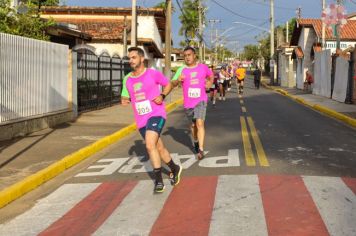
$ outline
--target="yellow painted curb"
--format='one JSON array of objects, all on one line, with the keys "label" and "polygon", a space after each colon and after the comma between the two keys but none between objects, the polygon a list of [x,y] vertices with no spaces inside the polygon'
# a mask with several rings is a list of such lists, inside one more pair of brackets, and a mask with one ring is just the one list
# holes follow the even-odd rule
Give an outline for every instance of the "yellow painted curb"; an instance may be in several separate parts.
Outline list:
[{"label": "yellow painted curb", "polygon": [[[66,156],[60,160],[47,167],[32,175],[31,175],[1,191],[0,192],[0,208],[1,208],[13,201],[17,199],[63,172],[67,169],[77,164],[83,160],[89,157],[95,153],[103,149],[113,143],[119,140],[132,133],[136,130],[136,124],[132,124],[85,147],[77,151]],[[179,106],[183,104],[183,99],[179,99],[165,106],[168,113],[172,111]]]},{"label": "yellow painted curb", "polygon": [[354,127],[356,127],[356,119],[354,119],[345,115],[328,108],[324,107],[320,105],[314,105],[313,107],[314,109],[319,111],[332,117],[342,121]]},{"label": "yellow painted curb", "polygon": [[353,126],[351,127],[356,127],[356,119],[350,117],[340,113],[333,110],[317,104],[314,105],[307,102],[304,99],[291,95],[283,89],[275,88],[265,85],[266,87],[278,92],[306,106],[330,116],[334,118],[344,122],[347,124]]}]

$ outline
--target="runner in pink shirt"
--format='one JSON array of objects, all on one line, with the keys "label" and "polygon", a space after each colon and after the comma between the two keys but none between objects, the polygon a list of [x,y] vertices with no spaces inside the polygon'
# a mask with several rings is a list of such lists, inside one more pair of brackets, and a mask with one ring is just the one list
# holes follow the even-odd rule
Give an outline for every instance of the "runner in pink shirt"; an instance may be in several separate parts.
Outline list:
[{"label": "runner in pink shirt", "polygon": [[[166,117],[165,105],[163,101],[166,96],[172,89],[168,79],[159,71],[145,68],[144,63],[144,52],[141,48],[135,47],[131,47],[129,50],[130,67],[134,70],[126,76],[123,81],[123,86],[121,96],[121,101],[122,105],[127,105],[131,102],[134,111],[136,123],[140,133],[145,140],[147,150],[155,175],[155,184],[154,191],[158,193],[163,192],[165,188],[162,177],[162,173],[161,160],[167,164],[171,170],[171,181],[173,185],[177,185],[179,183],[182,170],[181,166],[175,164],[160,137],[161,132],[165,123]],[[163,86],[163,91],[161,92],[160,86]]]},{"label": "runner in pink shirt", "polygon": [[195,49],[191,47],[184,48],[184,58],[186,66],[179,68],[172,80],[172,84],[175,88],[180,83],[183,85],[184,107],[189,120],[191,121],[191,128],[195,151],[198,155],[198,159],[200,160],[204,158],[204,145],[205,131],[204,122],[206,114],[208,96],[207,98],[206,90],[209,90],[213,83],[214,79],[213,73],[206,64],[197,63]]}]

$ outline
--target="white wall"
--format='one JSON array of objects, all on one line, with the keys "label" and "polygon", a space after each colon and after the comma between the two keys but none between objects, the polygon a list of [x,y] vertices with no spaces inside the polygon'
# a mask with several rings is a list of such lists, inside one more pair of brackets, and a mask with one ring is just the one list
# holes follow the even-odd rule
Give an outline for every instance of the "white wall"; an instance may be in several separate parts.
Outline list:
[{"label": "white wall", "polygon": [[297,88],[302,89],[303,89],[304,75],[303,63],[303,59],[297,59],[296,78],[296,84]]},{"label": "white wall", "polygon": [[138,16],[138,28],[137,37],[140,38],[152,38],[153,40],[156,44],[160,51],[161,50],[162,52],[162,40],[160,36],[156,22],[154,18],[154,16]]},{"label": "white wall", "polygon": [[[304,76],[303,69],[303,62],[304,58],[302,59],[297,58],[296,60],[297,64],[296,79],[296,84],[297,88],[302,89],[303,87]],[[305,53],[304,51],[305,47],[305,38],[306,34],[305,32],[305,28],[303,28],[299,38],[298,45],[303,51]]]},{"label": "white wall", "polygon": [[303,27],[298,43],[298,47],[299,45],[303,51],[305,57],[301,60],[298,59],[297,64],[298,62],[297,69],[297,76],[296,80],[297,84],[297,88],[302,89],[303,89],[303,84],[305,80],[305,75],[308,70],[313,74],[314,74],[314,63],[311,57],[310,56],[313,45],[317,36],[315,32],[314,33],[314,29],[310,28]]},{"label": "white wall", "polygon": [[[354,47],[356,43],[356,41],[342,41],[341,40],[340,45],[341,50],[344,50],[348,48],[349,47]],[[332,54],[336,52],[336,41],[326,41],[326,49],[330,49]]]},{"label": "white wall", "polygon": [[349,61],[339,56],[336,60],[336,68],[334,86],[332,97],[332,99],[333,99],[340,102],[345,102],[347,91],[348,79]]},{"label": "white wall", "polygon": [[313,94],[318,95],[320,95],[326,97],[331,97],[331,51],[329,50],[322,50],[324,51],[315,53],[314,74],[314,81]]},{"label": "white wall", "polygon": [[98,57],[104,50],[108,51],[110,56],[112,57],[114,54],[118,54],[120,57],[121,59],[123,56],[123,45],[121,44],[115,43],[117,44],[99,43],[89,43],[87,44],[96,48],[96,50],[95,52]]}]

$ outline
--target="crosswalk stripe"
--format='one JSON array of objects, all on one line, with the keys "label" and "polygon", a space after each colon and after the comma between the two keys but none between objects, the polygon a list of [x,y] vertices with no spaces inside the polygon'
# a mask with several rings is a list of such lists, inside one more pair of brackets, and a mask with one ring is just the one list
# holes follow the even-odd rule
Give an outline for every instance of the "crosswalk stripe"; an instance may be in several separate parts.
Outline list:
[{"label": "crosswalk stripe", "polygon": [[219,178],[216,192],[215,203],[213,211],[209,234],[210,236],[251,235],[262,236],[267,234],[267,230],[259,187],[258,179],[256,175],[242,175],[240,176],[220,176]]},{"label": "crosswalk stripe", "polygon": [[153,181],[149,180],[141,181],[138,184],[119,206],[102,226],[93,234],[97,236],[125,235],[148,235],[152,226],[160,213],[166,200],[172,189],[169,183],[165,183],[166,187],[165,192],[161,194],[153,194]]},{"label": "crosswalk stripe", "polygon": [[81,235],[154,235],[247,235],[356,235],[356,197],[355,192],[356,178],[322,177],[280,176],[270,175],[225,175],[219,176],[184,177],[179,185],[175,187],[171,187],[166,179],[166,191],[162,194],[153,194],[153,180],[107,182],[101,184],[97,183],[65,184],[48,196],[40,200],[29,210],[6,223],[0,225],[0,235],[42,235]]},{"label": "crosswalk stripe", "polygon": [[99,226],[106,220],[127,195],[135,186],[137,182],[129,181],[125,182],[110,182],[102,184],[73,208],[39,235],[42,236],[49,235],[47,236],[64,235],[89,235],[96,231]]},{"label": "crosswalk stripe", "polygon": [[353,178],[342,178],[342,179],[347,186],[352,190],[355,195],[356,195],[356,180],[355,178],[351,179]]},{"label": "crosswalk stripe", "polygon": [[243,142],[244,149],[245,155],[246,165],[249,166],[256,166],[256,162],[254,158],[254,154],[253,154],[250,140],[249,133],[247,129],[247,125],[244,117],[241,116],[240,118],[241,126],[241,130]]},{"label": "crosswalk stripe", "polygon": [[7,223],[0,225],[0,235],[6,235],[27,236],[36,235],[45,229],[59,218],[79,202],[86,196],[96,188],[100,184],[94,183],[90,183],[86,184],[68,184],[64,185],[58,189],[48,196],[38,201],[34,207],[23,214],[15,218]]},{"label": "crosswalk stripe", "polygon": [[311,176],[309,177],[304,177],[304,181],[317,206],[320,213],[329,231],[330,235],[356,235],[356,230],[355,226],[356,222],[356,197],[352,190],[346,186],[342,179],[335,177],[315,177]]},{"label": "crosswalk stripe", "polygon": [[301,177],[297,176],[269,176],[259,175],[260,188],[269,235],[278,235],[282,236],[287,235],[293,235],[297,236],[302,235],[316,235],[320,236],[325,235],[329,235],[322,219]]},{"label": "crosswalk stripe", "polygon": [[150,234],[151,235],[206,235],[208,234],[212,211],[214,203],[217,180],[217,176],[207,177],[191,177],[183,178],[178,186],[174,188],[167,200],[162,211],[154,225]]}]

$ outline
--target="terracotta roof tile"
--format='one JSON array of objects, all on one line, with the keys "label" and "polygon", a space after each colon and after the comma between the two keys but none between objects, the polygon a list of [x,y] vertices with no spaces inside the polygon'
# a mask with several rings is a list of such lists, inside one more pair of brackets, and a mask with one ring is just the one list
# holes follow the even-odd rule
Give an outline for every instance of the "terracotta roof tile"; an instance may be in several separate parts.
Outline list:
[{"label": "terracotta roof tile", "polygon": [[[343,40],[356,40],[356,20],[348,20],[347,24],[343,26],[342,30],[341,31],[341,35],[340,39]],[[321,19],[314,19],[306,18],[304,19],[299,19],[298,22],[301,26],[308,26],[313,27],[317,35],[317,36],[321,38],[322,34],[322,23]],[[326,28],[326,36],[325,34],[326,39],[335,39],[335,37],[333,37],[332,32],[330,29]]]},{"label": "terracotta roof tile", "polygon": [[[79,30],[92,36],[93,39],[106,40],[113,40],[122,38],[122,34],[124,29],[124,20],[119,20],[87,19],[80,19],[68,18],[70,19],[65,18],[61,19],[62,18],[56,18],[53,20],[57,22],[73,24],[77,26]],[[130,21],[127,21],[128,28],[131,24]]]}]

